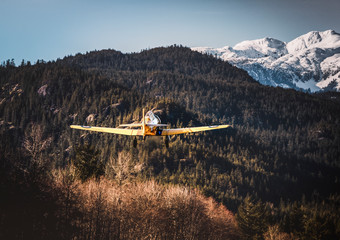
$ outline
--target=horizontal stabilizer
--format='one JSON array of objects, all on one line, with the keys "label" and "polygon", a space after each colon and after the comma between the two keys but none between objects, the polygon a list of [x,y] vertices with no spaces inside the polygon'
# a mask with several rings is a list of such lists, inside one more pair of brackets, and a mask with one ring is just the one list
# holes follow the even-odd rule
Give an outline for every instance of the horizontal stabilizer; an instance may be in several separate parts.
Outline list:
[{"label": "horizontal stabilizer", "polygon": [[152,124],[146,124],[146,126],[155,127],[166,127],[170,125],[168,124],[154,124],[150,123]]},{"label": "horizontal stabilizer", "polygon": [[120,127],[142,127],[142,123],[134,123],[130,124],[122,124],[118,126]]}]

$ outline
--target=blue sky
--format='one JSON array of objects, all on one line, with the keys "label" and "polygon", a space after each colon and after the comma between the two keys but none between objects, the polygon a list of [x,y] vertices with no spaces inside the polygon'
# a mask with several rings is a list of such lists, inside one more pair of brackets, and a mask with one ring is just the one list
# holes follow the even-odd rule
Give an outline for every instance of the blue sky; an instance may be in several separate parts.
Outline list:
[{"label": "blue sky", "polygon": [[232,46],[241,41],[269,37],[277,38],[283,41],[289,41],[312,30],[322,31],[330,29],[340,32],[340,0],[334,0],[243,0],[173,0],[169,1],[161,0],[0,0],[0,61],[14,58],[16,63],[20,63],[22,59],[28,60],[35,64],[37,59],[51,60],[88,51],[106,49],[110,48],[124,52],[138,52],[144,49],[179,44],[190,47],[203,46],[215,47]]}]

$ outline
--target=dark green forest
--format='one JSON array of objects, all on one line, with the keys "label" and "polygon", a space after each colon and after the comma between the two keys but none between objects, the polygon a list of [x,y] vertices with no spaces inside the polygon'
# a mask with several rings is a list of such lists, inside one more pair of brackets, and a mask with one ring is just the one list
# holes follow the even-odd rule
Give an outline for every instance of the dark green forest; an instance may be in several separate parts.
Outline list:
[{"label": "dark green forest", "polygon": [[[146,184],[151,181],[163,190],[169,186],[195,191],[194,204],[208,206],[207,199],[212,199],[216,205],[230,210],[235,216],[236,225],[230,228],[218,225],[217,217],[209,226],[218,226],[218,231],[211,227],[209,231],[222,234],[214,237],[205,232],[188,236],[174,224],[172,235],[163,235],[160,230],[151,230],[158,233],[146,239],[207,239],[260,239],[340,239],[340,94],[335,92],[310,94],[288,89],[270,87],[261,85],[250,77],[246,72],[210,55],[203,55],[181,46],[170,46],[126,54],[113,50],[96,51],[67,57],[50,62],[38,61],[34,64],[24,61],[17,67],[11,59],[0,65],[0,133],[1,137],[0,154],[1,160],[0,185],[0,238],[33,239],[55,238],[60,239],[135,239],[145,235],[129,235],[131,230],[119,227],[119,232],[99,231],[98,222],[90,223],[99,212],[84,212],[76,199],[87,199],[83,185],[95,185],[101,189],[109,189],[108,179],[115,181],[118,189],[133,183]],[[71,129],[71,124],[113,127],[142,119],[142,108],[154,110],[164,123],[170,123],[172,127],[198,126],[212,124],[231,124],[233,128],[172,137],[167,148],[162,138],[150,137],[145,140],[103,133],[92,133]],[[104,218],[103,225],[119,220],[115,218]],[[64,215],[60,213],[61,209],[68,209]],[[124,158],[127,164],[123,170]],[[121,197],[132,197],[128,194]]]}]

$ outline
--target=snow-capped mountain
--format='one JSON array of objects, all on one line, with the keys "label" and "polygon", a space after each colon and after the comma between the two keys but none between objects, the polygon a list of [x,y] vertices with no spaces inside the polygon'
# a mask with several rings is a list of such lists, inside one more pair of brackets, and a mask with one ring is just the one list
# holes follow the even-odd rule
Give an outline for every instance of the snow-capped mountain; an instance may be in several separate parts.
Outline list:
[{"label": "snow-capped mountain", "polygon": [[245,70],[255,79],[261,83],[267,85],[298,89],[309,90],[313,92],[324,90],[335,90],[340,91],[340,34],[331,30],[321,32],[313,31],[299,37],[287,43],[273,38],[266,38],[249,41],[244,41],[232,47],[227,46],[222,48],[196,47],[191,49],[204,53],[212,54],[236,66]]}]

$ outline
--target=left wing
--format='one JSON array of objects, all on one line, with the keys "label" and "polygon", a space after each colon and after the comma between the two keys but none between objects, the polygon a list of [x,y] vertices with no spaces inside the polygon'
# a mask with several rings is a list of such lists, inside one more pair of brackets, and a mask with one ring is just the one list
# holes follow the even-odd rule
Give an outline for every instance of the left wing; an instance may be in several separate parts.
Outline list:
[{"label": "left wing", "polygon": [[175,135],[180,134],[197,132],[214,130],[219,129],[221,129],[231,127],[231,125],[216,125],[214,126],[207,126],[197,127],[187,128],[169,129],[163,129],[162,132],[161,136],[162,135],[166,136],[167,135]]},{"label": "left wing", "polygon": [[129,129],[113,128],[99,127],[85,126],[75,125],[71,125],[70,127],[75,129],[79,129],[89,131],[102,132],[118,134],[125,135],[139,136],[143,136],[143,131],[139,129]]}]

